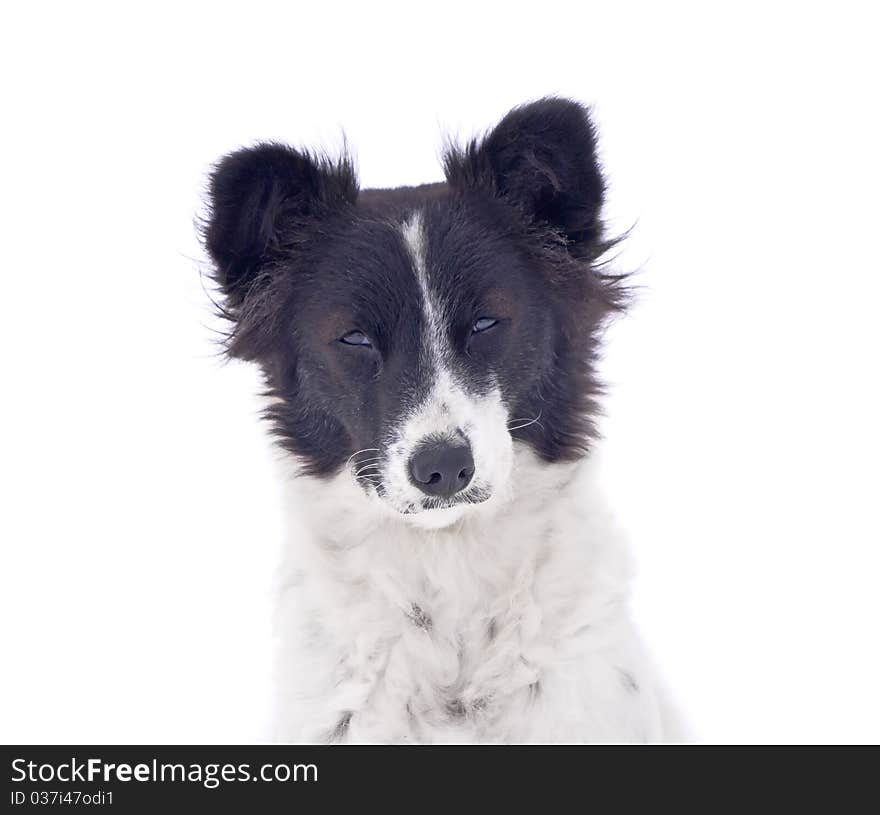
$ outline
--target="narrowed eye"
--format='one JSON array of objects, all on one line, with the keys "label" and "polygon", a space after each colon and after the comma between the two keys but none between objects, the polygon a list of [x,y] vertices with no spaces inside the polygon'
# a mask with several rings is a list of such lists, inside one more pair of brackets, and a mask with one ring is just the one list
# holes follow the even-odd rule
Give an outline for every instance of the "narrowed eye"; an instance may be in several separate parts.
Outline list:
[{"label": "narrowed eye", "polygon": [[497,319],[489,318],[479,318],[474,324],[472,330],[473,334],[481,333],[486,331],[497,325],[498,321]]},{"label": "narrowed eye", "polygon": [[349,332],[340,338],[339,341],[347,345],[367,347],[372,347],[372,344],[366,334],[358,330],[354,330]]}]

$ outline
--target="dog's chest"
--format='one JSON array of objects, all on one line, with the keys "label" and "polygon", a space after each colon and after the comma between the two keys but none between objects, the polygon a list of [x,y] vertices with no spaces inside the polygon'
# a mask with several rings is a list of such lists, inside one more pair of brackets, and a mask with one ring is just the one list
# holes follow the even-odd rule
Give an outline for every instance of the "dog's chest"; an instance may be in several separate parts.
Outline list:
[{"label": "dog's chest", "polygon": [[439,594],[431,600],[412,601],[408,607],[387,608],[384,624],[353,639],[337,664],[336,675],[340,696],[351,700],[348,707],[339,711],[339,719],[330,737],[341,740],[413,742],[476,739],[484,741],[507,736],[501,732],[514,709],[522,715],[540,692],[540,674],[547,654],[542,654],[540,631],[527,629],[536,627],[535,614],[525,603],[513,608],[509,597],[503,602],[445,602]]},{"label": "dog's chest", "polygon": [[344,547],[339,522],[325,525],[310,547],[300,549],[300,574],[284,617],[299,631],[286,652],[286,721],[282,722],[284,737],[313,742],[499,742],[640,739],[647,733],[643,673],[624,602],[628,563],[599,512],[544,495],[512,506],[488,528],[472,526],[429,537],[386,528],[365,534],[356,531],[356,545]]}]

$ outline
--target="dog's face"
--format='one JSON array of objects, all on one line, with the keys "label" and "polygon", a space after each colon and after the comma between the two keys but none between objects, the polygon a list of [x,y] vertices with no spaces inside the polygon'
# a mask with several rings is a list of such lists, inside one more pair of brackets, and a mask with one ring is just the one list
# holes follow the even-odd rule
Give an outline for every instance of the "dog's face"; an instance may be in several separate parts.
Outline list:
[{"label": "dog's face", "polygon": [[232,320],[229,353],[260,362],[275,400],[268,413],[281,440],[312,476],[332,476],[346,469],[375,504],[422,527],[446,526],[474,506],[513,492],[512,473],[514,443],[527,443],[548,461],[582,455],[592,431],[594,344],[604,315],[621,304],[616,280],[598,274],[591,264],[602,248],[599,216],[604,187],[596,163],[592,128],[582,107],[560,100],[546,100],[512,111],[484,141],[446,155],[447,184],[404,190],[358,192],[349,162],[332,163],[277,145],[263,145],[227,156],[214,171],[206,239],[226,301],[225,314]]}]

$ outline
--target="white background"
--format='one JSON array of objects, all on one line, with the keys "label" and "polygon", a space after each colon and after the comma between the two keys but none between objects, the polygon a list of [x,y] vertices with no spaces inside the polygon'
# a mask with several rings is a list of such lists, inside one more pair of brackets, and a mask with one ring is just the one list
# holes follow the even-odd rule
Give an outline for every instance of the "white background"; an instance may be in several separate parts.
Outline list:
[{"label": "white background", "polygon": [[878,465],[878,156],[876,27],[864,4],[710,4],[544,3],[340,4],[155,5],[66,4],[3,11],[1,39],[2,341],[2,562],[0,566],[0,741],[69,742],[241,741],[262,739],[270,685],[272,579],[280,528],[271,452],[256,417],[255,372],[217,359],[194,224],[209,164],[224,152],[263,137],[335,149],[343,129],[358,157],[363,187],[438,181],[442,138],[479,133],[515,104],[554,92],[593,104],[611,188],[608,216],[616,231],[636,225],[618,264],[638,272],[639,306],[611,329],[604,371],[612,387],[604,430],[608,491],[633,539],[641,569],[633,598],[639,622],[701,737],[708,741],[880,741]]}]

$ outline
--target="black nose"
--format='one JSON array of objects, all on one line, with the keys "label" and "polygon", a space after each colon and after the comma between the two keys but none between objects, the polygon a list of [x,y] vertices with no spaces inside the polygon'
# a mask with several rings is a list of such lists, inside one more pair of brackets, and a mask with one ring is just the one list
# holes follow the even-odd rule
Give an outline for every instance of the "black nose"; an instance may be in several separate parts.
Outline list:
[{"label": "black nose", "polygon": [[445,441],[430,441],[418,447],[410,459],[409,466],[412,480],[419,489],[428,495],[448,497],[464,489],[472,479],[475,467],[470,447],[458,441],[453,443]]}]

